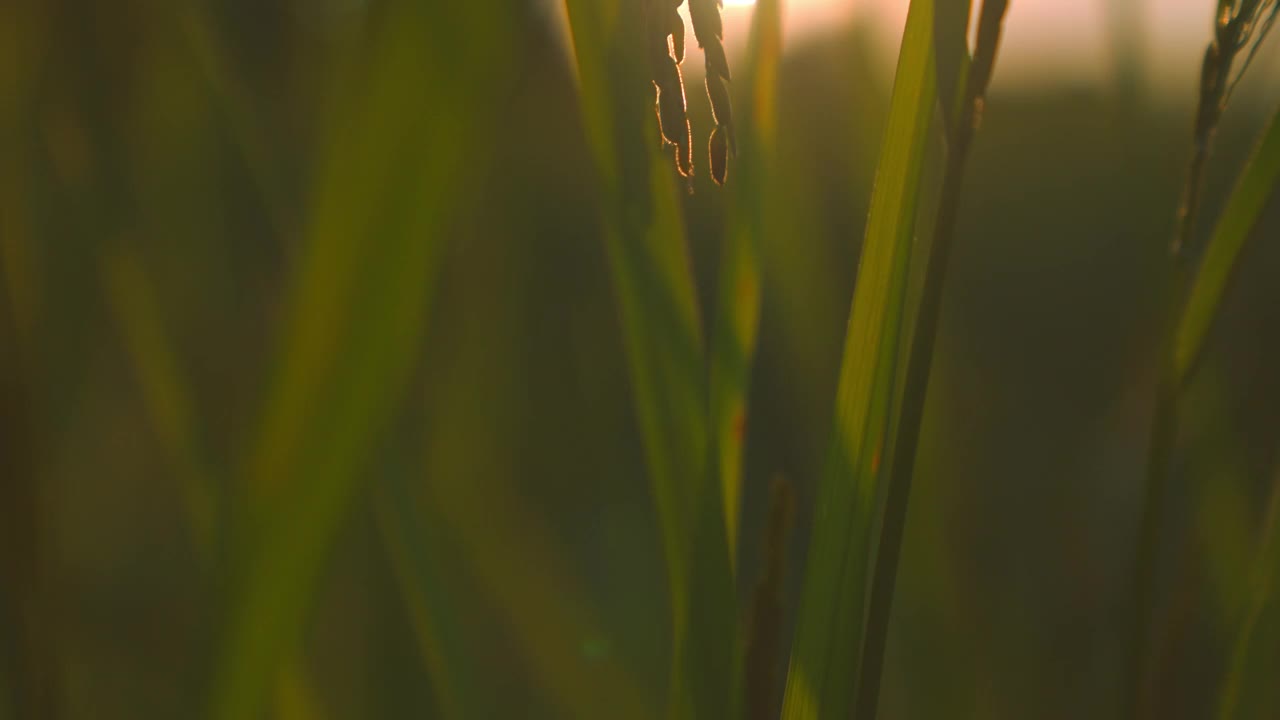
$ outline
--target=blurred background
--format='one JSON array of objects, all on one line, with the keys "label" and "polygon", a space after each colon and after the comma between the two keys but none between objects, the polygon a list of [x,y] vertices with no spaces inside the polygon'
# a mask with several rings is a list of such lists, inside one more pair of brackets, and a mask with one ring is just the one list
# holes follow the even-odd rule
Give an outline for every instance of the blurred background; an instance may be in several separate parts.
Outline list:
[{"label": "blurred background", "polygon": [[[562,5],[550,0],[507,0],[484,11],[404,0],[19,0],[0,4],[0,571],[0,718],[179,718],[215,705],[235,716],[237,687],[266,697],[266,716],[287,718],[472,717],[657,717],[664,706],[670,641],[666,573],[602,237],[600,196],[582,118]],[[1129,593],[1157,356],[1165,255],[1189,151],[1198,69],[1211,30],[1213,0],[1013,0],[990,99],[968,173],[907,526],[883,684],[882,718],[1118,717],[1129,619]],[[793,621],[816,478],[829,441],[840,352],[907,0],[789,0],[785,5],[774,204],[779,222],[766,239],[759,347],[749,393],[738,584],[744,602],[759,575],[769,479],[786,476],[799,496],[783,610]],[[1201,718],[1210,715],[1242,609],[1263,509],[1280,452],[1280,208],[1275,198],[1245,252],[1187,399],[1162,548],[1158,717]],[[1273,42],[1258,57],[1226,114],[1210,171],[1201,233],[1207,233],[1264,122],[1280,101],[1280,59]],[[700,307],[712,308],[728,203],[703,173],[680,195]],[[1241,717],[1274,717],[1280,702],[1280,605],[1273,599],[1257,628]],[[731,64],[742,56],[754,8],[740,0],[723,9]],[[694,127],[712,122],[704,95],[688,92]],[[685,63],[690,88],[701,82],[699,63]],[[291,647],[278,663],[266,646]]]}]

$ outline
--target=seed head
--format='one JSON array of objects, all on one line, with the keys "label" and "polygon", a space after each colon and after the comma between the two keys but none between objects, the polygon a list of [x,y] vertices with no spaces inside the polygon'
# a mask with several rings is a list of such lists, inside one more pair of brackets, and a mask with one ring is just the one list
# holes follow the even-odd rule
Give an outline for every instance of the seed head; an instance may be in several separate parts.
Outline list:
[{"label": "seed head", "polygon": [[683,57],[684,41],[683,23],[676,11],[679,3],[672,0],[648,0],[646,7],[646,48],[652,81],[656,87],[657,97],[656,108],[663,139],[676,148],[675,154],[677,168],[682,175],[689,176],[693,170],[691,156],[691,135],[687,117],[684,87],[677,57]]},{"label": "seed head", "polygon": [[[686,99],[680,66],[685,56],[686,29],[678,10],[685,0],[643,0],[646,13],[645,45],[651,78],[657,93],[656,108],[663,140],[675,147],[676,167],[682,175],[689,176],[693,171],[691,152],[691,133],[687,115]],[[709,141],[709,150],[713,180],[722,185],[727,172],[728,157],[736,153],[730,98],[727,84],[731,77],[723,43],[723,26],[720,10],[723,0],[689,0],[689,9],[695,37],[704,54],[706,70],[706,89],[716,124]]]},{"label": "seed head", "polygon": [[723,185],[726,179],[728,150],[727,135],[724,126],[718,126],[712,131],[709,142],[709,157],[712,176],[717,185]]},{"label": "seed head", "polygon": [[716,124],[709,141],[709,150],[713,179],[719,184],[723,184],[727,171],[727,158],[736,152],[730,97],[727,84],[732,79],[723,43],[723,26],[720,11],[722,0],[689,0],[689,8],[695,36],[704,54],[706,73],[705,85]]}]

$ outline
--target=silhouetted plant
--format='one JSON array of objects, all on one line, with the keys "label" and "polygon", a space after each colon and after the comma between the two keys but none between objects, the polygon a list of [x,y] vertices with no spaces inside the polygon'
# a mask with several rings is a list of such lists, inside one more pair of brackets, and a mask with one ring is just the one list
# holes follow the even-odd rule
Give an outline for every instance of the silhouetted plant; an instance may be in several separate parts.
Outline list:
[{"label": "silhouetted plant", "polygon": [[[686,96],[680,67],[685,57],[685,26],[677,10],[685,0],[646,0],[645,46],[652,80],[657,90],[657,112],[664,141],[675,147],[676,168],[686,177],[692,175],[691,132],[687,116]],[[704,53],[706,73],[705,85],[716,124],[708,143],[711,174],[716,183],[722,185],[726,178],[728,157],[737,152],[728,87],[731,75],[723,43],[722,0],[688,0],[696,40]]]}]

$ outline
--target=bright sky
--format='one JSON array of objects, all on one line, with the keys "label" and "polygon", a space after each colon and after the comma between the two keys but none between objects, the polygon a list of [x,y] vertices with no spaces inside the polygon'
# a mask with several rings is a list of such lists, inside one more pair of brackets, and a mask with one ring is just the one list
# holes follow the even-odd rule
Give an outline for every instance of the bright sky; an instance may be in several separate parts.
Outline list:
[{"label": "bright sky", "polygon": [[[1160,89],[1177,89],[1194,82],[1204,46],[1210,37],[1214,0],[1011,0],[996,81],[1011,84],[1057,82],[1096,84],[1109,82],[1114,76],[1115,60],[1112,56],[1110,12],[1124,2],[1132,2],[1145,33],[1136,44],[1147,76]],[[883,52],[895,54],[910,0],[782,0],[787,40],[793,43],[860,17],[879,26]],[[747,36],[754,0],[725,0],[726,33],[732,47]],[[1270,50],[1262,52],[1251,75],[1265,77],[1273,87],[1280,76],[1280,31],[1269,42]]]}]

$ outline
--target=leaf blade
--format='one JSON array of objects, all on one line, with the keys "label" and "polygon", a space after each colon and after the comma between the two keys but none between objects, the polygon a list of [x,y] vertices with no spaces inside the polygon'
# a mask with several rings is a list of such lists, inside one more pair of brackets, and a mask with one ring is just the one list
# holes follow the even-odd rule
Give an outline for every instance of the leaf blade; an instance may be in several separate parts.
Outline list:
[{"label": "leaf blade", "polygon": [[738,544],[738,522],[741,505],[742,455],[748,418],[747,400],[759,322],[762,293],[761,253],[769,222],[770,184],[776,151],[777,80],[782,41],[781,24],[781,0],[760,0],[756,6],[744,74],[747,96],[743,113],[737,175],[732,187],[730,220],[720,259],[718,296],[710,351],[710,410],[729,551],[733,562]]},{"label": "leaf blade", "polygon": [[1280,179],[1280,110],[1276,111],[1241,175],[1216,226],[1193,284],[1176,332],[1174,355],[1175,372],[1179,383],[1185,383],[1193,371],[1241,252]]},{"label": "leaf blade", "polygon": [[635,28],[644,28],[643,3],[587,0],[565,0],[577,63],[580,93],[587,138],[604,191],[602,209],[606,257],[618,311],[636,415],[662,535],[671,595],[673,646],[668,715],[674,717],[731,717],[737,648],[735,598],[721,500],[709,460],[712,447],[709,429],[706,353],[681,214],[669,159],[658,146],[653,87]]},{"label": "leaf blade", "polygon": [[[363,488],[361,480],[379,431],[391,420],[417,354],[428,303],[447,234],[450,210],[461,197],[477,150],[486,148],[477,117],[492,117],[487,104],[503,77],[502,46],[508,28],[501,13],[470,4],[419,18],[412,3],[391,5],[376,32],[362,84],[351,86],[352,100],[332,127],[314,198],[313,214],[289,301],[290,313],[257,441],[243,473],[248,544],[238,570],[210,701],[212,718],[256,717],[266,699],[266,691],[296,643],[327,553],[351,503]],[[420,92],[425,74],[427,87],[442,89],[432,98]],[[458,49],[455,37],[479,38]]]},{"label": "leaf blade", "polygon": [[1248,667],[1252,642],[1265,607],[1273,593],[1275,570],[1280,564],[1280,535],[1277,531],[1277,522],[1280,518],[1280,468],[1276,468],[1269,499],[1260,530],[1248,602],[1236,636],[1228,668],[1220,691],[1217,714],[1218,720],[1229,720],[1236,717]]},{"label": "leaf blade", "polygon": [[835,434],[827,470],[820,482],[808,562],[783,712],[789,720],[847,716],[852,712],[866,605],[867,574],[874,538],[875,506],[882,476],[880,456],[892,426],[892,405],[915,219],[927,137],[937,97],[933,38],[934,10],[932,0],[913,0],[906,22],[854,295],[837,393]]}]

